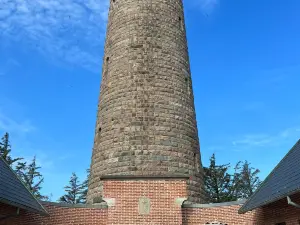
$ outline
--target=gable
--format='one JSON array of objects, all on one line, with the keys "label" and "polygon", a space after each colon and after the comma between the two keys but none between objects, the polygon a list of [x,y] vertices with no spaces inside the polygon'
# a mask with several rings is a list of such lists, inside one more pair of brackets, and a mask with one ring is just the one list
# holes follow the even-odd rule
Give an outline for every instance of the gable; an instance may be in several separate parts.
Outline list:
[{"label": "gable", "polygon": [[239,211],[239,213],[244,213],[254,209],[271,203],[291,195],[300,191],[300,175],[299,171],[300,165],[300,139],[287,154],[274,169],[261,185],[256,191],[246,202]]},{"label": "gable", "polygon": [[17,175],[4,160],[1,156],[0,158],[0,202],[9,205],[30,211],[44,215],[48,215],[46,211],[43,207],[24,185]]}]

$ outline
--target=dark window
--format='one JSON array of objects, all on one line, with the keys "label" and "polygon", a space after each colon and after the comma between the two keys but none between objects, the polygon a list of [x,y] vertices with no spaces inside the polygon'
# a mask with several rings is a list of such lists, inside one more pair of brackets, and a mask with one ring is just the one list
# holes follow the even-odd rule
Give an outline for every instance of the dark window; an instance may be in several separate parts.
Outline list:
[{"label": "dark window", "polygon": [[107,88],[108,71],[109,69],[110,57],[106,57],[105,63],[103,69],[103,73],[101,86],[101,90]]},{"label": "dark window", "polygon": [[184,25],[183,21],[181,17],[178,18],[180,27],[183,32],[184,29]]},{"label": "dark window", "polygon": [[286,223],[284,222],[280,222],[282,223],[277,223],[274,225],[286,225]]},{"label": "dark window", "polygon": [[199,158],[198,154],[194,153],[194,165],[196,169],[196,170],[199,174],[200,170],[200,156]]}]

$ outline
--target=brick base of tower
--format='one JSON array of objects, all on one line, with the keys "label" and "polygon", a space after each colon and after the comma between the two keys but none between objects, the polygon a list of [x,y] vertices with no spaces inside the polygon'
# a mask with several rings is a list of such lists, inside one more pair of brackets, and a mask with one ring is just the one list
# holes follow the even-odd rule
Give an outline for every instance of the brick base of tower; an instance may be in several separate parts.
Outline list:
[{"label": "brick base of tower", "polygon": [[102,182],[103,186],[103,194],[104,200],[109,204],[108,217],[108,224],[156,224],[154,225],[162,224],[175,225],[182,224],[182,203],[188,198],[188,186],[187,184],[188,178],[181,177],[156,178],[142,177],[138,178],[134,177],[116,177],[118,178],[111,177],[109,178],[104,178]]},{"label": "brick base of tower", "polygon": [[[266,208],[254,210],[245,214],[238,214],[238,210],[242,203],[237,202],[233,202],[217,204],[192,204],[190,205],[182,204],[187,194],[187,186],[185,179],[153,179],[135,180],[107,179],[103,181],[103,185],[106,203],[90,205],[85,205],[81,204],[77,205],[56,203],[41,202],[51,216],[43,216],[24,210],[20,210],[20,214],[16,216],[16,208],[11,206],[0,203],[0,225],[64,225],[68,224],[77,225],[170,225],[196,225],[213,224],[212,222],[218,221],[223,224],[238,225],[271,225],[285,221],[287,225],[293,225],[298,224],[299,216],[299,209],[289,205],[288,206],[286,201],[273,204]],[[140,207],[141,200],[150,200],[144,202],[151,207]],[[6,215],[15,215],[4,220],[2,217]],[[296,196],[291,196],[298,202],[300,198]]]}]

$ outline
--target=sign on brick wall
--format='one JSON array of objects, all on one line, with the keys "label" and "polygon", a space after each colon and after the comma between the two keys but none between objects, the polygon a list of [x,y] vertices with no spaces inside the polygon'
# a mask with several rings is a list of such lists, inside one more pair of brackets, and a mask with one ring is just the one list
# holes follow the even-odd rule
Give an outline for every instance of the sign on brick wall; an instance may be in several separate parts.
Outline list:
[{"label": "sign on brick wall", "polygon": [[145,197],[141,197],[139,200],[139,214],[142,215],[146,215],[150,213],[150,207],[151,207],[150,203],[150,199]]}]

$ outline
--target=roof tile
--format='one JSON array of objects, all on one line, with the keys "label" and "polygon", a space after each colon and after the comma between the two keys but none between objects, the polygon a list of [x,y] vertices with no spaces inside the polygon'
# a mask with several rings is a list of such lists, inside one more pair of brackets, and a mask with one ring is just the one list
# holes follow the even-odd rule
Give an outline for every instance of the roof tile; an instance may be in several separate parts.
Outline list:
[{"label": "roof tile", "polygon": [[24,185],[17,175],[4,160],[1,156],[0,159],[0,202],[33,212],[38,213],[42,215],[49,215],[39,202]]},{"label": "roof tile", "polygon": [[240,208],[239,213],[244,213],[253,209],[258,208],[276,201],[286,197],[300,191],[300,175],[299,171],[300,165],[300,139],[287,154],[274,169],[264,181],[261,185],[252,196],[248,199],[244,205]]}]

